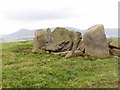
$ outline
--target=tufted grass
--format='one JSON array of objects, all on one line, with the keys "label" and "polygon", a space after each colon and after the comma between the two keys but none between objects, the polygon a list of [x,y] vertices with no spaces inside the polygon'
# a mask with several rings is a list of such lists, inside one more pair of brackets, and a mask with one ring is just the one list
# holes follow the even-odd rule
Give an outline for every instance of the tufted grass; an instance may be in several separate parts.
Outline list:
[{"label": "tufted grass", "polygon": [[68,59],[62,58],[64,57],[57,56],[50,54],[36,54],[31,52],[32,46],[31,41],[25,41],[23,42],[18,42],[2,44],[2,61],[3,65],[2,66],[3,70],[2,75],[2,82],[3,88],[117,88],[118,86],[118,58],[112,56],[106,59],[89,60],[83,57],[72,57]]}]

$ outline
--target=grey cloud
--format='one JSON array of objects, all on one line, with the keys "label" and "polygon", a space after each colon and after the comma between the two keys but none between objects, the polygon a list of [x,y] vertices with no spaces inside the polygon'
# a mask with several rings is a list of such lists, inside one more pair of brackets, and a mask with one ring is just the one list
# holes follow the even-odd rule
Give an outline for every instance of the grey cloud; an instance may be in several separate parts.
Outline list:
[{"label": "grey cloud", "polygon": [[74,12],[75,11],[65,10],[50,10],[52,11],[48,10],[19,10],[15,11],[6,11],[2,12],[3,18],[9,19],[12,20],[45,20],[56,19],[69,18],[73,17],[78,16],[78,13]]}]

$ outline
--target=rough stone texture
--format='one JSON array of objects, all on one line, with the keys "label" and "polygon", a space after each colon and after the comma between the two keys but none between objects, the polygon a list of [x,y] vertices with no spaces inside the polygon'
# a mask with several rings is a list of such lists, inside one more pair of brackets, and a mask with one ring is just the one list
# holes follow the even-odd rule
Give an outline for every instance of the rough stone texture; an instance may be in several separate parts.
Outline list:
[{"label": "rough stone texture", "polygon": [[114,39],[111,38],[107,39],[109,48],[109,50],[110,54],[116,56],[120,56],[120,48],[118,44],[118,40],[117,39],[113,40]]},{"label": "rough stone texture", "polygon": [[[52,52],[52,54],[64,57],[66,57],[67,54],[73,51],[66,51],[62,52],[56,52],[58,53]],[[83,56],[84,54],[82,51],[78,50],[74,51],[74,53],[70,56]]]},{"label": "rough stone texture", "polygon": [[77,47],[77,50],[79,50],[83,52],[84,52],[85,48],[83,39],[82,38]]},{"label": "rough stone texture", "polygon": [[[108,39],[108,42],[110,42],[110,43],[107,44],[109,45],[109,51],[111,55],[114,55],[114,56],[120,56],[120,48],[118,44],[118,39],[115,39],[115,40],[110,40]],[[110,41],[111,41],[111,42]]]},{"label": "rough stone texture", "polygon": [[47,43],[49,43],[51,40],[51,31],[50,30],[46,30],[40,29],[41,30],[37,30],[35,33],[35,36],[33,40],[33,52],[41,53],[45,53],[46,48],[45,50],[46,47],[45,47]]},{"label": "rough stone texture", "polygon": [[[44,51],[57,52],[71,51],[72,50],[73,52],[77,49],[78,45],[80,42],[82,37],[80,32],[69,30],[64,28],[60,28],[58,26],[52,33],[49,29],[45,30],[40,29],[42,30],[37,30],[35,34],[35,38],[33,40],[33,52],[44,53],[46,52]],[[64,56],[63,54],[62,56]]]},{"label": "rough stone texture", "polygon": [[71,50],[72,46],[72,42],[70,37],[69,34],[70,34],[68,30],[63,28],[56,28],[52,33],[51,39],[52,37],[52,42],[51,42],[47,45],[46,46],[46,50],[55,51],[60,51]]},{"label": "rough stone texture", "polygon": [[107,38],[107,42],[109,46],[112,42],[113,41],[112,38]]},{"label": "rough stone texture", "polygon": [[77,51],[74,51],[73,56],[83,56],[85,54],[81,51],[79,50],[75,50]]},{"label": "rough stone texture", "polygon": [[71,52],[69,51],[66,51],[62,52],[52,52],[52,54],[60,56],[65,57],[67,53]]},{"label": "rough stone texture", "polygon": [[61,56],[67,58],[68,58],[72,56],[88,56],[98,58],[105,58],[109,56],[109,51],[111,55],[120,56],[120,48],[119,48],[117,43],[113,42],[115,41],[111,39],[112,38],[107,39],[104,32],[104,28],[103,25],[95,25],[91,27],[86,31],[86,32],[83,37],[83,40],[81,33],[77,31],[68,30],[68,29],[57,27],[52,33],[50,29],[45,30],[41,29],[36,31],[35,36],[33,40],[33,52],[38,53],[51,53],[55,55]]},{"label": "rough stone texture", "polygon": [[119,43],[118,39],[114,39],[116,40],[112,40],[112,41],[109,45],[114,47],[120,49],[119,44]]},{"label": "rough stone texture", "polygon": [[117,49],[113,48],[115,49],[110,49],[110,54],[116,56],[120,56],[120,49]]},{"label": "rough stone texture", "polygon": [[64,28],[58,28],[60,27],[56,28],[52,33],[52,37],[51,35],[52,39],[52,43],[51,41],[47,46],[46,44],[46,50],[55,51],[69,51],[73,48],[75,47],[75,43],[78,41],[80,41],[82,37],[80,32],[72,31],[69,30]]},{"label": "rough stone texture", "polygon": [[91,27],[86,31],[86,32],[83,37],[84,42],[85,46],[85,53],[88,55],[99,58],[105,58],[109,56],[109,50],[107,40],[104,32],[104,28],[103,25],[95,25]]}]

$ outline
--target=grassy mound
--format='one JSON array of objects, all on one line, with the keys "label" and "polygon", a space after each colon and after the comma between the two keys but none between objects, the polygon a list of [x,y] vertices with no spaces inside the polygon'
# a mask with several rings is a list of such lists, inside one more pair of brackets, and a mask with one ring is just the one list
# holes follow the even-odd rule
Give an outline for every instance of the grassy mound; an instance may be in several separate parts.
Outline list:
[{"label": "grassy mound", "polygon": [[68,59],[62,58],[64,57],[57,56],[50,54],[38,54],[32,53],[32,46],[31,41],[23,41],[25,42],[21,42],[7,43],[2,45],[2,58],[3,68],[2,79],[3,88],[114,88],[118,87],[118,59],[114,57],[111,56],[111,57],[107,59],[89,60],[85,58],[81,57],[73,57]]}]

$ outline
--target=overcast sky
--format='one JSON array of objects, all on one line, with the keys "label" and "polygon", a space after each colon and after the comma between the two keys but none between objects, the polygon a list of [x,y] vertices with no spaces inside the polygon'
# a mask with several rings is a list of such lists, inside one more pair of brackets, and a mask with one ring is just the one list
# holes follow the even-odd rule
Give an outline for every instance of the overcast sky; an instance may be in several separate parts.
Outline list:
[{"label": "overcast sky", "polygon": [[82,29],[87,29],[93,25],[98,24],[103,24],[105,28],[117,28],[118,26],[118,1],[120,0],[0,0],[0,30],[3,32],[0,34],[8,34],[16,31],[22,28],[33,29],[45,28],[52,27],[65,27],[67,26]]}]

